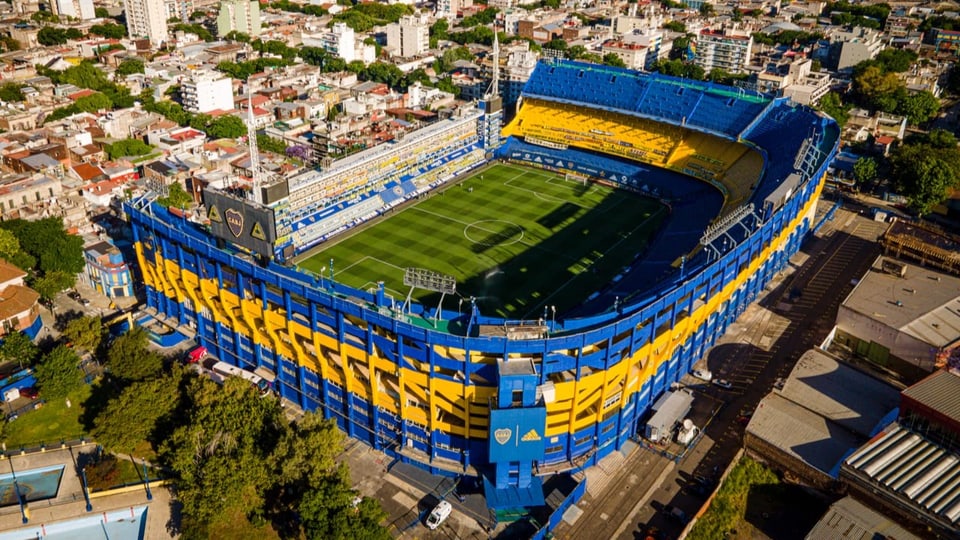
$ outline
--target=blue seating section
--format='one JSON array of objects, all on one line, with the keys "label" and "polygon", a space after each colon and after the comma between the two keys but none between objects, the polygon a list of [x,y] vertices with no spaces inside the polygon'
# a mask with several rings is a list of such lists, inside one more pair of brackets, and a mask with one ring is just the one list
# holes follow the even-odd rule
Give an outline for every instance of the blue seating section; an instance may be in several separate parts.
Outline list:
[{"label": "blue seating section", "polygon": [[824,129],[824,121],[813,110],[793,104],[787,100],[778,100],[742,137],[766,152],[764,180],[754,198],[762,198],[774,190],[787,176],[795,171],[794,167],[798,152],[801,148],[804,140],[813,136]]},{"label": "blue seating section", "polygon": [[652,73],[642,73],[620,68],[568,61],[553,61],[539,64],[524,87],[524,95],[541,99],[569,102],[646,117],[707,131],[734,139],[764,110],[771,101],[769,97],[710,83],[693,81]]}]

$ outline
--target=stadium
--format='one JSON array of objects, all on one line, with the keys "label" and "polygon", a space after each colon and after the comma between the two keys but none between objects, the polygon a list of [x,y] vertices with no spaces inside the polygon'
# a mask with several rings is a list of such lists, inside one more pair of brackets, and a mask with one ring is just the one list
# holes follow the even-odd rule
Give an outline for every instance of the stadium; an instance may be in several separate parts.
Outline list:
[{"label": "stadium", "polygon": [[[831,118],[786,100],[718,85],[577,62],[552,61],[539,64],[524,88],[515,118],[502,128],[499,101],[495,95],[403,138],[263,188],[257,203],[209,188],[203,195],[210,226],[184,220],[144,197],[126,204],[149,305],[159,316],[196,330],[197,339],[219,358],[246,369],[272,372],[280,396],[336,421],[346,433],[395,458],[438,474],[483,477],[487,504],[494,509],[544,506],[544,480],[585,469],[637,436],[638,425],[656,398],[689,370],[796,251],[811,226],[826,169],[838,147],[839,129]],[[502,288],[494,303],[483,303],[474,275],[490,271],[486,265],[452,276],[472,262],[447,260],[444,243],[407,248],[426,234],[393,237],[387,233],[422,226],[408,216],[438,210],[446,198],[445,217],[464,216],[456,234],[466,238],[472,253],[504,268],[573,227],[601,229],[592,259],[573,265],[559,255],[539,257],[521,269],[562,264],[569,279],[591,276],[561,297],[546,298],[563,277],[534,276],[526,289]],[[527,197],[493,192],[516,176],[537,177],[540,187]],[[376,272],[353,265],[365,257],[381,259],[406,254],[377,280]],[[495,212],[506,225],[469,228],[490,217],[469,212],[509,201]],[[340,244],[376,230],[377,243],[367,240],[328,257]],[[536,214],[523,217],[537,197],[553,199]],[[655,215],[660,216],[636,237],[616,232],[636,228]],[[562,240],[550,253],[581,249],[581,243]],[[521,251],[520,233],[536,235],[540,236]],[[371,251],[347,262],[348,252]],[[520,289],[524,299],[503,298]]]}]

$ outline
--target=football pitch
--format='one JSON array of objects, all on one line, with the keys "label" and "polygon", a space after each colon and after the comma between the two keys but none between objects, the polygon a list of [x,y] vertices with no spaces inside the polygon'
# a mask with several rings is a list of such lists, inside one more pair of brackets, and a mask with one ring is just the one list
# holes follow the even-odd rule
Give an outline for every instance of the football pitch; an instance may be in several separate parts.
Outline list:
[{"label": "football pitch", "polygon": [[[444,308],[453,310],[474,296],[482,313],[516,319],[540,318],[548,306],[554,306],[558,313],[573,307],[612,281],[646,247],[668,213],[660,202],[627,192],[563,177],[551,172],[508,165],[493,165],[457,184],[447,186],[412,205],[397,210],[369,226],[334,240],[298,264],[302,268],[328,276],[330,260],[334,260],[334,280],[366,291],[382,280],[399,307],[409,292],[402,282],[406,267],[416,267],[454,276],[457,281],[457,297],[444,299]],[[435,309],[439,293],[416,289],[412,298]]]}]

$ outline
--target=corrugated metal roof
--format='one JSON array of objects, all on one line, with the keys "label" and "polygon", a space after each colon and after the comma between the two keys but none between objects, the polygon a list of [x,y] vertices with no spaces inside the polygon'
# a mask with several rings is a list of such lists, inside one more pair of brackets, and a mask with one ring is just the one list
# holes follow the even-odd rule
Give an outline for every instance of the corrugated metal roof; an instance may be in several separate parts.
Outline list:
[{"label": "corrugated metal roof", "polygon": [[919,538],[889,519],[850,497],[846,497],[834,503],[810,532],[806,535],[805,540],[872,540],[876,538],[882,538],[892,540],[919,540]]},{"label": "corrugated metal roof", "polygon": [[846,466],[865,476],[916,505],[956,526],[960,523],[960,457],[896,423],[890,429],[862,447],[845,461]]},{"label": "corrugated metal roof", "polygon": [[903,391],[902,395],[907,397],[945,415],[949,418],[960,420],[960,376],[948,370],[942,370],[932,374],[916,384]]},{"label": "corrugated metal roof", "polygon": [[754,412],[746,429],[747,432],[827,475],[836,478],[843,458],[851,449],[856,447],[863,439],[857,437],[854,433],[774,392],[767,395],[759,404]]}]

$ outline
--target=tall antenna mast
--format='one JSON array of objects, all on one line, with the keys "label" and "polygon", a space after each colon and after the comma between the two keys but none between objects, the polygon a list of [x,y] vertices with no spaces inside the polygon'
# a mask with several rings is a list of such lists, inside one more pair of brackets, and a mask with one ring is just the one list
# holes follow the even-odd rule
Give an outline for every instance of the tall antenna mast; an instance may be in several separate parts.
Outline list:
[{"label": "tall antenna mast", "polygon": [[490,98],[494,98],[498,97],[499,87],[499,73],[500,69],[499,56],[499,44],[496,21],[494,24],[494,38],[492,51],[493,71],[491,85],[485,97]]},{"label": "tall antenna mast", "polygon": [[253,94],[251,86],[248,79],[247,83],[248,99],[247,125],[250,166],[253,183],[253,200],[259,204],[263,203],[261,191],[262,179],[258,149],[256,128],[255,124],[252,98]]}]

